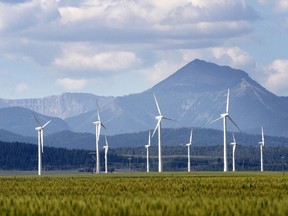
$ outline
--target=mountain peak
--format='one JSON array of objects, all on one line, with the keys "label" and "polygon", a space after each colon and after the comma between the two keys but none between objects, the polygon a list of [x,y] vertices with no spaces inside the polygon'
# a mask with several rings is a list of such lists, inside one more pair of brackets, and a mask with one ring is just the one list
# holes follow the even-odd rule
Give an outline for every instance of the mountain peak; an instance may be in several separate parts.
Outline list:
[{"label": "mountain peak", "polygon": [[226,89],[232,87],[237,84],[243,79],[250,79],[247,73],[241,70],[233,69],[228,66],[221,66],[214,63],[207,62],[199,59],[195,59],[177,71],[169,77],[156,85],[151,89],[156,90],[173,90],[180,87],[186,90],[194,91],[199,92],[215,90]]}]

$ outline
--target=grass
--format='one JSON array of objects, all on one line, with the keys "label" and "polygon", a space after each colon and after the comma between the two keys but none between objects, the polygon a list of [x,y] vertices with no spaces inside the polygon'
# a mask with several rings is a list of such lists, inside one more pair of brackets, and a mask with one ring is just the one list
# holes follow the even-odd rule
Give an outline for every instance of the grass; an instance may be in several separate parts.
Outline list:
[{"label": "grass", "polygon": [[45,175],[40,177],[36,176],[0,176],[0,215],[288,215],[288,176],[283,176],[281,172],[237,172],[233,173],[213,172],[195,172],[191,173],[166,172],[162,173],[120,173],[95,175],[89,174]]}]

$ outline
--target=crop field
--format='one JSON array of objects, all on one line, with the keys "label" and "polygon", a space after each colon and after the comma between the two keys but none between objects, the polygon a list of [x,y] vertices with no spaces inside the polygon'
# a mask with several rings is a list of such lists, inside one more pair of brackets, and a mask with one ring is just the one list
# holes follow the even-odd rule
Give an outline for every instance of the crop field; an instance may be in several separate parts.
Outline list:
[{"label": "crop field", "polygon": [[246,215],[288,215],[288,178],[281,173],[267,172],[262,173],[251,172],[224,173],[220,172],[196,172],[192,173],[132,173],[122,174],[116,173],[112,174],[88,175],[79,174],[75,175],[48,175],[39,177],[35,176],[0,176],[0,215],[124,215]]}]

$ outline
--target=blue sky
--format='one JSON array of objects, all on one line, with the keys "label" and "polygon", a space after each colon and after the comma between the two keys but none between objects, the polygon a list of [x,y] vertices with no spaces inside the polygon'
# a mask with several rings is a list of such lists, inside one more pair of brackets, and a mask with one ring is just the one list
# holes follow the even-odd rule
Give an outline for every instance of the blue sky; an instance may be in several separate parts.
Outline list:
[{"label": "blue sky", "polygon": [[196,58],[245,70],[254,79],[266,88],[276,94],[282,96],[288,96],[288,35],[288,0],[146,0],[25,0],[0,1],[0,98],[34,98],[60,94],[64,92],[85,92],[100,95],[108,95],[117,96],[135,93],[146,90],[173,73],[178,69]]}]

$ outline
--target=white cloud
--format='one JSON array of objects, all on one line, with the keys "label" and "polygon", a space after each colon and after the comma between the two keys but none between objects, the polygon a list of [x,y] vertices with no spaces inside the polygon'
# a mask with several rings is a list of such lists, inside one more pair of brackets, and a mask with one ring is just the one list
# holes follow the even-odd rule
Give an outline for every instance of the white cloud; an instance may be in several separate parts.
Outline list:
[{"label": "white cloud", "polygon": [[29,85],[26,83],[18,83],[16,86],[15,91],[17,94],[25,92],[28,90],[29,90]]},{"label": "white cloud", "polygon": [[173,73],[177,70],[182,66],[184,65],[181,65],[182,61],[179,65],[179,61],[178,63],[173,61],[163,60],[159,62],[158,62],[151,67],[144,69],[139,72],[142,74],[144,74],[148,81],[152,83],[156,83],[163,80],[163,79],[167,77]]},{"label": "white cloud", "polygon": [[133,52],[125,51],[115,51],[95,53],[95,54],[88,52],[83,52],[69,51],[65,51],[63,55],[59,58],[55,59],[54,64],[63,68],[70,70],[83,71],[87,70],[91,71],[120,71],[127,68],[131,67],[139,62],[136,56]]},{"label": "white cloud", "polygon": [[59,86],[66,90],[72,91],[76,90],[80,90],[84,88],[87,85],[88,81],[89,80],[81,79],[77,79],[65,78],[61,78],[56,80],[55,85]]},{"label": "white cloud", "polygon": [[273,63],[266,68],[266,72],[267,76],[266,81],[264,85],[270,90],[277,94],[281,94],[283,92],[287,92],[288,90],[288,84],[287,86],[288,80],[288,59],[280,59],[273,61]]},{"label": "white cloud", "polygon": [[275,6],[276,11],[279,12],[287,12],[288,10],[288,1],[286,0],[258,0],[259,3],[266,4],[274,4]]},{"label": "white cloud", "polygon": [[14,31],[18,31],[29,28],[33,26],[38,25],[42,23],[46,23],[59,18],[59,14],[56,2],[52,0],[33,0],[31,1],[27,1],[17,4],[10,4],[0,3],[0,31],[5,30],[9,32]]},{"label": "white cloud", "polygon": [[211,48],[201,49],[188,50],[184,50],[182,51],[184,60],[189,61],[193,59],[198,58],[217,63],[221,65],[226,65],[230,66],[234,68],[247,69],[245,70],[253,69],[256,67],[255,62],[253,58],[246,52],[238,47],[215,47]]},{"label": "white cloud", "polygon": [[[243,69],[255,67],[254,59],[240,47],[244,45],[249,46],[251,36],[255,40],[255,27],[259,18],[258,10],[254,8],[256,0],[252,2],[247,0],[150,0],[80,0],[28,0],[21,3],[0,3],[0,61],[3,56],[8,57],[11,62],[19,62],[19,65],[27,65],[43,74],[47,73],[50,79],[57,80],[54,84],[66,89],[74,90],[87,88],[89,81],[105,77],[105,81],[115,78],[115,73],[128,78],[133,73],[147,76],[150,82],[157,82],[168,76],[193,59],[198,58],[217,63]],[[278,6],[286,2],[277,0]]]}]

